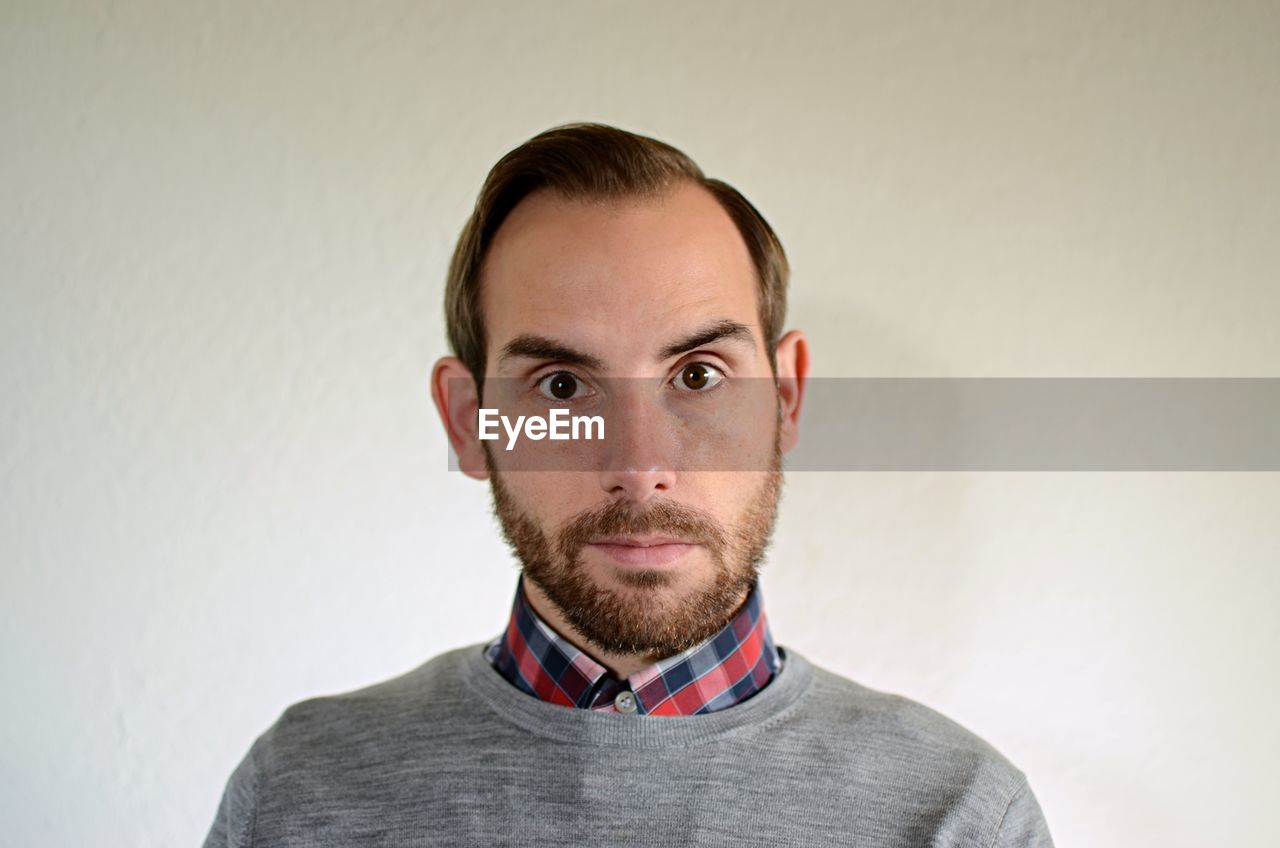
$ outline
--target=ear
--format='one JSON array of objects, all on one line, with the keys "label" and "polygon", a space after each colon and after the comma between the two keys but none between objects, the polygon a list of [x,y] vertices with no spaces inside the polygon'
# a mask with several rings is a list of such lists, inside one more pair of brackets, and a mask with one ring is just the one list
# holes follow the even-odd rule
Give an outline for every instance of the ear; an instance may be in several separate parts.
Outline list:
[{"label": "ear", "polygon": [[799,440],[799,420],[809,368],[809,354],[807,342],[802,331],[792,329],[779,340],[776,350],[777,379],[780,402],[780,448],[785,454],[793,449]]},{"label": "ear", "polygon": [[457,357],[443,357],[435,364],[431,378],[432,396],[450,443],[458,458],[460,470],[473,479],[483,480],[489,477],[482,446],[477,435],[479,407],[479,394],[475,380],[466,366]]}]

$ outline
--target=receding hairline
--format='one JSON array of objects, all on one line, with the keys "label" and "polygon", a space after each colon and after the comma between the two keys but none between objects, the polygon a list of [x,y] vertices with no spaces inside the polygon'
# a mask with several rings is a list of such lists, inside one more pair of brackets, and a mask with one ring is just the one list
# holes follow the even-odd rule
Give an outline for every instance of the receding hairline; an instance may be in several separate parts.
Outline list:
[{"label": "receding hairline", "polygon": [[532,207],[540,204],[553,203],[602,209],[662,205],[667,203],[683,190],[690,190],[706,199],[716,210],[721,223],[732,237],[757,285],[761,283],[759,271],[754,262],[746,239],[730,212],[711,189],[696,179],[681,177],[672,180],[656,190],[613,194],[582,194],[564,191],[554,186],[541,186],[522,197],[507,213],[491,235],[477,270],[478,302],[483,302],[485,280],[492,254],[503,238],[504,231],[508,231],[508,223],[518,215],[529,215]]},{"label": "receding hairline", "polygon": [[[728,211],[710,188],[695,178],[683,176],[674,176],[659,185],[623,192],[581,192],[550,184],[540,186],[523,195],[506,213],[490,237],[488,248],[492,245],[508,220],[532,202],[538,203],[553,202],[602,208],[650,205],[665,203],[681,190],[690,189],[697,190],[713,202],[728,216]],[[731,215],[727,220],[732,221]]]}]

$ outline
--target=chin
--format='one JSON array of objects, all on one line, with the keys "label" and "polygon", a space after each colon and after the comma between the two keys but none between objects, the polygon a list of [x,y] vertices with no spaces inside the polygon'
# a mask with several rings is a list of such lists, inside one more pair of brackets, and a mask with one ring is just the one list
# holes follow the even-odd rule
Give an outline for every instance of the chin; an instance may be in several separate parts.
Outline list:
[{"label": "chin", "polygon": [[590,566],[593,582],[602,588],[623,594],[643,595],[653,598],[657,597],[677,599],[695,589],[705,575],[705,570],[701,563],[691,563],[678,569],[667,567],[650,568],[644,567],[619,567],[611,563],[595,563]]}]

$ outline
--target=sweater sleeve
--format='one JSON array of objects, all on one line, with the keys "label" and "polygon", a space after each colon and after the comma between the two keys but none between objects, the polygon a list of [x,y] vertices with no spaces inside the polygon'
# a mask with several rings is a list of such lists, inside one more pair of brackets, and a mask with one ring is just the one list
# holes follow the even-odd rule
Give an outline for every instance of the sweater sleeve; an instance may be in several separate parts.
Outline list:
[{"label": "sweater sleeve", "polygon": [[1041,809],[1030,787],[1024,780],[1022,784],[1012,797],[992,843],[992,848],[1055,848]]},{"label": "sweater sleeve", "polygon": [[257,774],[255,759],[256,743],[244,757],[228,779],[212,826],[203,844],[203,848],[251,848],[253,839],[253,827],[256,808],[256,794]]}]

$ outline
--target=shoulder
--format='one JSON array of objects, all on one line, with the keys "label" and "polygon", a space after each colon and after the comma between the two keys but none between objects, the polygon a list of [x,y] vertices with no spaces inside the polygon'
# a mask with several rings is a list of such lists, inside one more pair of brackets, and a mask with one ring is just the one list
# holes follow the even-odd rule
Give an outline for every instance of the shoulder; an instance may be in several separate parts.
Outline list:
[{"label": "shoulder", "polygon": [[468,709],[458,669],[465,651],[481,650],[480,644],[450,650],[401,675],[356,690],[306,699],[290,705],[257,741],[254,751],[259,769],[277,770],[282,765],[320,766],[327,762],[351,763],[384,754],[387,749],[403,743],[407,732],[420,737],[434,726],[450,724],[438,720]]},{"label": "shoulder", "polygon": [[797,731],[823,735],[830,741],[824,747],[831,756],[848,765],[857,778],[926,795],[966,802],[990,810],[1003,810],[1026,785],[1025,774],[990,743],[966,727],[930,707],[902,695],[874,689],[811,663],[813,680],[805,706],[791,721]]},{"label": "shoulder", "polygon": [[479,644],[449,651],[400,676],[353,691],[308,699],[291,705],[256,739],[228,782],[217,815],[205,843],[206,848],[238,848],[254,844],[284,844],[281,835],[292,830],[317,833],[336,822],[334,809],[352,811],[365,805],[373,810],[390,778],[402,773],[406,749],[416,745],[424,755],[421,767],[430,768],[430,757],[448,737],[456,717],[468,711],[459,669],[466,652],[483,650]]}]

